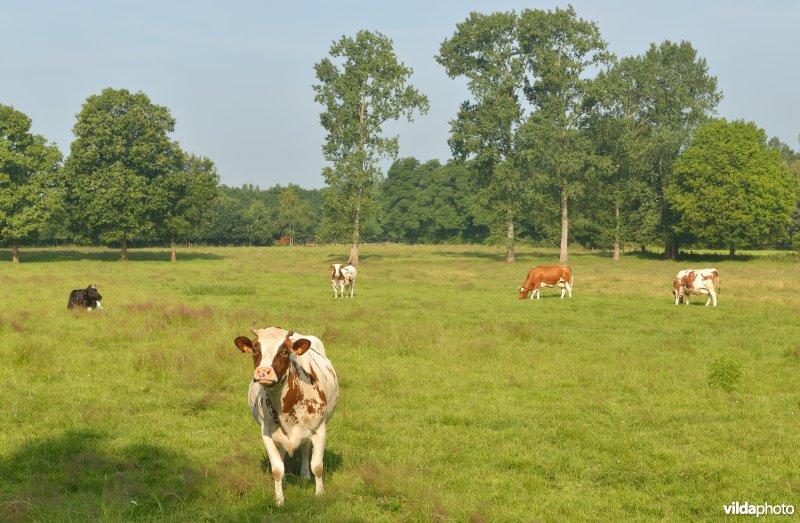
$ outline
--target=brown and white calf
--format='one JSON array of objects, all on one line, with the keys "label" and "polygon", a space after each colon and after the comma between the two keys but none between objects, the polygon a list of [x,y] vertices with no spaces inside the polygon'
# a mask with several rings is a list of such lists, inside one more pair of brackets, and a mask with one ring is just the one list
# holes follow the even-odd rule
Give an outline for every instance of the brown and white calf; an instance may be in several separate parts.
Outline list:
[{"label": "brown and white calf", "polygon": [[292,455],[299,446],[302,452],[301,478],[310,479],[310,469],[315,477],[316,487],[315,492],[317,496],[324,492],[322,477],[324,448],[326,443],[327,424],[337,405],[339,392],[337,376],[320,340],[314,336],[302,335],[276,327],[260,329],[250,328],[256,338],[242,336],[235,338],[234,342],[241,352],[252,354],[255,370],[248,389],[248,403],[253,417],[260,427],[262,440],[269,459],[275,486],[276,505],[284,505],[282,482],[284,475],[284,457],[287,452]]},{"label": "brown and white calf", "polygon": [[330,265],[331,271],[331,282],[334,292],[334,297],[336,298],[341,294],[342,298],[346,296],[345,291],[349,285],[350,291],[350,297],[353,298],[355,282],[357,271],[355,267],[349,264],[337,264],[339,263]]},{"label": "brown and white calf", "polygon": [[530,269],[525,281],[520,289],[520,299],[524,299],[531,293],[531,300],[535,296],[540,300],[540,291],[542,287],[555,287],[557,286],[561,288],[561,298],[564,299],[565,291],[569,293],[569,297],[572,297],[573,276],[571,267],[564,265],[557,265],[555,266],[538,266]]},{"label": "brown and white calf", "polygon": [[708,306],[712,301],[715,308],[717,304],[717,299],[716,295],[719,282],[719,278],[718,271],[713,268],[704,268],[706,269],[694,270],[691,269],[679,271],[673,282],[673,292],[676,306],[683,300],[687,306],[689,303],[689,295],[707,295],[708,299],[705,305]]}]

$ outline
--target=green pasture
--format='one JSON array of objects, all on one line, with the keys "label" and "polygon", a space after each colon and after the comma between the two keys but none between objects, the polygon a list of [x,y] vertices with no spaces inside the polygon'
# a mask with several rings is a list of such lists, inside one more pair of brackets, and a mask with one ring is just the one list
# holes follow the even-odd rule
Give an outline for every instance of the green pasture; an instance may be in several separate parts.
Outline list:
[{"label": "green pasture", "polygon": [[[21,264],[10,264],[10,252],[0,250],[0,521],[547,521],[726,521],[722,505],[738,502],[800,505],[800,261],[796,255],[747,256],[735,261],[706,252],[679,263],[629,254],[616,264],[605,254],[574,250],[570,260],[575,275],[573,299],[560,300],[558,289],[544,289],[541,300],[519,300],[517,290],[531,265],[557,263],[557,250],[521,247],[516,264],[505,264],[502,249],[492,247],[363,245],[355,298],[334,300],[327,266],[347,259],[347,246],[182,249],[175,264],[164,249],[133,250],[125,264],[112,249],[23,250]],[[253,362],[234,347],[233,338],[247,333],[251,320],[321,337],[340,378],[341,400],[328,428],[323,497],[315,498],[313,482],[299,479],[299,454],[289,461],[284,508],[275,507],[272,481],[261,440],[245,402]],[[718,308],[705,307],[702,297],[676,307],[669,291],[678,269],[716,266],[722,279]],[[102,312],[67,311],[68,292],[95,282],[104,298]],[[793,517],[773,516],[759,521],[788,521]]]}]

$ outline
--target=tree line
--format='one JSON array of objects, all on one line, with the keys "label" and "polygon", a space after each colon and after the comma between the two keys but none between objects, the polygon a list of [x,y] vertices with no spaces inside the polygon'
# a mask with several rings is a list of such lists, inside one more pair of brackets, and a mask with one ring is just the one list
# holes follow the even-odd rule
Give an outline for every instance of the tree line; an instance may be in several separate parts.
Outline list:
[{"label": "tree line", "polygon": [[[225,187],[211,159],[186,152],[171,137],[175,123],[168,108],[153,104],[144,93],[110,88],[88,98],[77,116],[68,158],[41,136],[32,134],[30,117],[0,103],[0,244],[11,247],[16,262],[20,246],[47,243],[119,245],[124,260],[129,245],[170,245],[173,261],[180,242],[238,245],[350,241],[353,262],[358,263],[358,244],[368,239],[415,243],[486,242],[505,245],[507,262],[514,261],[517,240],[561,245],[560,261],[567,262],[569,242],[612,249],[616,260],[623,245],[662,245],[665,256],[675,258],[681,245],[736,249],[752,247],[800,247],[800,212],[798,205],[800,155],[752,123],[713,117],[722,95],[706,64],[689,42],[652,44],[643,54],[619,59],[610,53],[596,23],[579,18],[571,8],[469,15],[442,44],[435,59],[451,78],[466,78],[470,95],[450,122],[451,161],[425,161],[399,157],[398,137],[384,136],[384,123],[428,112],[428,98],[409,83],[414,70],[400,62],[387,35],[364,30],[333,43],[327,56],[315,65],[315,101],[323,106],[319,121],[327,135],[321,149],[328,164],[322,171],[327,187],[312,191],[293,185],[262,190],[258,186]],[[384,177],[379,165],[386,158],[394,161]]]}]

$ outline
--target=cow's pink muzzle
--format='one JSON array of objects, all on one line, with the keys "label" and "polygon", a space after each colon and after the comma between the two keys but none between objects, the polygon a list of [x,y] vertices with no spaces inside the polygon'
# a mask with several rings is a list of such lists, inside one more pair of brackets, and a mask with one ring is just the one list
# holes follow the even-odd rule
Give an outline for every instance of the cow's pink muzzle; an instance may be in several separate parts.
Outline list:
[{"label": "cow's pink muzzle", "polygon": [[275,373],[272,367],[257,367],[255,370],[253,381],[261,384],[268,385],[272,385],[277,381]]}]

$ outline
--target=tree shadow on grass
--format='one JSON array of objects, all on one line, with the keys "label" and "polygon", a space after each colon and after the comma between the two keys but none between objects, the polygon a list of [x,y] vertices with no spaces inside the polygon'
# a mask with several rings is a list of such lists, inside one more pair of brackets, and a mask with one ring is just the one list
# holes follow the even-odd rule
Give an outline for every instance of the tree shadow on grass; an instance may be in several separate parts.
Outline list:
[{"label": "tree shadow on grass", "polygon": [[[537,259],[534,265],[560,265],[558,258],[558,253],[551,250],[537,250],[517,249],[515,252],[515,258],[517,262],[526,262],[532,258]],[[467,251],[452,251],[444,250],[435,252],[433,255],[457,258],[475,258],[493,261],[505,262],[506,257],[504,249],[498,249],[497,252]],[[597,252],[590,252],[570,252],[568,256],[575,257],[596,256]],[[538,260],[541,258],[549,259],[553,261],[546,261]]]},{"label": "tree shadow on grass", "polygon": [[92,430],[71,430],[54,437],[29,443],[11,455],[0,458],[0,521],[45,520],[142,520],[169,519],[177,517],[198,497],[205,478],[203,474],[189,466],[187,458],[176,452],[145,443],[130,445],[112,453],[105,449],[108,437]]},{"label": "tree shadow on grass", "polygon": [[[120,251],[86,251],[74,249],[58,250],[20,250],[20,259],[22,263],[46,263],[89,260],[93,261],[114,262],[119,262],[121,258]],[[157,261],[170,262],[170,250],[156,251],[149,250],[145,251],[128,250],[129,261]],[[177,254],[178,261],[207,260],[219,260],[225,257],[214,253],[192,251],[183,253],[179,250]],[[0,261],[10,261],[12,257],[11,250],[0,250]]]},{"label": "tree shadow on grass", "polygon": [[[375,261],[383,259],[385,255],[374,253],[359,253],[359,263]],[[343,256],[336,254],[328,254],[325,259],[326,263],[332,264],[337,263],[346,264],[349,256],[349,253],[347,256]]]},{"label": "tree shadow on grass", "polygon": [[[732,259],[728,254],[714,253],[696,253],[692,251],[686,252],[681,251],[677,257],[677,261],[682,262],[696,262],[713,263],[727,261],[751,261],[760,257],[746,254],[736,254]],[[632,256],[641,259],[663,261],[669,261],[664,258],[664,254],[660,252],[645,251],[645,252],[638,251],[631,253],[626,253],[625,256]]]}]

